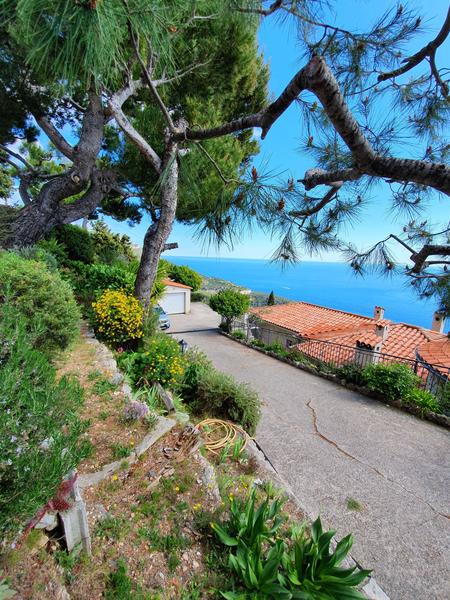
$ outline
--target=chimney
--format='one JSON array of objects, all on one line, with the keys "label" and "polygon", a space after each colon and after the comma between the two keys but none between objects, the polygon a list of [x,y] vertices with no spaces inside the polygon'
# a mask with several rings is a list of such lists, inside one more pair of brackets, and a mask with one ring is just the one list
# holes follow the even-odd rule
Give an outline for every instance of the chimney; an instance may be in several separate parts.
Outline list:
[{"label": "chimney", "polygon": [[377,336],[378,337],[379,337],[381,341],[385,341],[388,335],[389,326],[387,325],[376,325],[375,328],[375,332]]},{"label": "chimney", "polygon": [[376,320],[380,320],[384,318],[384,308],[380,306],[375,306],[374,309],[374,317],[372,317]]},{"label": "chimney", "polygon": [[437,311],[433,314],[432,326],[431,329],[436,332],[443,333],[444,328],[446,319],[444,313]]}]

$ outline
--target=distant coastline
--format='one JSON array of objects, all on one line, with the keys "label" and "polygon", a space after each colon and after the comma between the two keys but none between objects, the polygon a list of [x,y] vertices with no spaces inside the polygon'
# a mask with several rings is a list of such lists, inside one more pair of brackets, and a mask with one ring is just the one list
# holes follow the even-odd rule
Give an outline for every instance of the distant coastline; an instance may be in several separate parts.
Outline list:
[{"label": "distant coastline", "polygon": [[[340,262],[317,262],[309,261],[282,268],[278,265],[263,259],[249,259],[202,257],[175,257],[167,253],[166,258],[176,264],[188,265],[214,282],[210,286],[227,284],[250,289],[262,298],[267,297],[271,291],[277,296],[289,301],[303,301],[372,317],[375,305],[384,306],[386,318],[398,322],[402,322],[427,328],[431,327],[433,313],[436,309],[435,299],[420,299],[403,276],[395,275],[388,278],[372,274],[361,277],[355,276],[348,264]],[[446,328],[448,332],[450,322],[448,318]]]}]

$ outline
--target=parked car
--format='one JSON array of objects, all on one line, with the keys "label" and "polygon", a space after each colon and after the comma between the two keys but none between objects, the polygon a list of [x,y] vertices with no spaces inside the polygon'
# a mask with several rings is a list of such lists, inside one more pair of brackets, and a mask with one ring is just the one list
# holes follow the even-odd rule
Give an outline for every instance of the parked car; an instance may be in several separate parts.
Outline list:
[{"label": "parked car", "polygon": [[169,317],[166,312],[165,312],[161,306],[157,305],[155,308],[155,310],[158,315],[160,329],[163,330],[168,329],[170,326],[170,321]]}]

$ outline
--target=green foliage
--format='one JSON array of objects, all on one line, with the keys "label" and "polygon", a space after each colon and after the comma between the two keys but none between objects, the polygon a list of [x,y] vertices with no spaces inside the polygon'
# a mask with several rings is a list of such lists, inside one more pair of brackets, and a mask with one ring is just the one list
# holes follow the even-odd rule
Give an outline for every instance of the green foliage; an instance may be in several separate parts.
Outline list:
[{"label": "green foliage", "polygon": [[93,263],[95,256],[94,245],[89,231],[78,226],[69,224],[60,226],[54,229],[51,234],[64,248],[68,256],[69,260],[82,262],[86,264]]},{"label": "green foliage", "polygon": [[248,296],[230,289],[226,290],[222,290],[212,296],[209,301],[209,304],[211,308],[225,319],[225,323],[228,331],[230,331],[232,320],[244,314],[250,308],[250,300]]},{"label": "green foliage", "polygon": [[196,385],[191,387],[190,395],[193,399],[190,404],[193,411],[199,413],[206,413],[212,416],[228,419],[241,425],[249,434],[253,435],[261,415],[260,404],[257,393],[246,384],[236,382],[231,376],[212,369],[202,368],[195,373]]},{"label": "green foliage", "polygon": [[80,301],[89,304],[105,290],[122,290],[131,295],[134,287],[135,275],[124,267],[114,265],[99,264],[85,265],[78,262],[71,264],[67,275],[72,283],[75,292]]},{"label": "green foliage", "polygon": [[364,383],[363,369],[359,366],[354,364],[349,363],[340,367],[335,370],[335,373],[341,378],[346,380],[347,382],[356,384],[357,385],[363,385]]},{"label": "green foliage", "polygon": [[16,591],[10,588],[8,579],[2,577],[2,573],[0,570],[0,600],[7,600],[14,597],[17,593]]},{"label": "green foliage", "polygon": [[36,348],[48,355],[53,355],[56,351],[65,349],[77,336],[80,314],[71,289],[67,282],[63,281],[58,273],[50,273],[44,264],[24,259],[13,253],[5,252],[0,254],[0,303],[6,300],[15,306],[19,314],[25,316],[25,325]]},{"label": "green foliage", "polygon": [[191,301],[194,302],[203,302],[208,303],[209,301],[209,295],[202,291],[191,292]]},{"label": "green foliage", "polygon": [[304,526],[298,530],[293,529],[293,539],[288,539],[286,530],[281,528],[285,520],[280,514],[282,503],[278,498],[270,502],[268,497],[257,506],[255,488],[245,500],[232,499],[230,507],[230,518],[222,524],[215,522],[212,527],[219,541],[229,548],[229,564],[239,580],[238,590],[221,593],[228,600],[249,600],[256,598],[261,600],[301,598],[305,600],[321,600],[339,598],[362,600],[363,596],[356,589],[371,572],[354,567],[344,569],[340,567],[350,550],[353,542],[351,534],[338,542],[334,551],[330,550],[330,543],[336,532],[332,531],[323,532],[320,517],[313,523],[310,536],[306,534]]},{"label": "green foliage", "polygon": [[253,338],[250,343],[254,346],[258,348],[264,349],[266,348],[266,344],[261,340],[257,338]]},{"label": "green foliage", "polygon": [[274,293],[275,292],[271,291],[267,299],[267,304],[268,306],[272,306],[275,305],[275,298]]},{"label": "green foliage", "polygon": [[152,600],[155,596],[143,592],[141,588],[130,578],[127,572],[127,566],[125,560],[121,558],[117,562],[117,569],[109,574],[105,592],[105,600]]},{"label": "green foliage", "polygon": [[56,380],[55,371],[43,354],[31,347],[28,331],[28,325],[21,312],[11,305],[3,305],[0,310],[0,388],[2,392],[2,408],[0,415],[0,529],[3,538],[13,537],[56,492],[64,476],[90,453],[88,441],[79,441],[85,427],[78,416],[83,402],[83,390],[76,382],[65,377]]},{"label": "green foliage", "polygon": [[181,384],[182,394],[185,401],[189,404],[195,401],[197,394],[198,385],[201,374],[209,370],[213,370],[213,365],[206,355],[197,349],[190,349],[185,353],[186,362],[186,366]]},{"label": "green foliage", "polygon": [[274,353],[278,356],[282,358],[285,358],[289,356],[289,350],[288,352],[284,346],[279,342],[273,342],[270,344],[266,345],[265,349]]},{"label": "green foliage", "polygon": [[404,403],[419,407],[423,412],[427,411],[431,411],[437,413],[441,413],[442,409],[439,402],[434,395],[430,392],[426,390],[418,388],[414,388],[409,391],[405,397],[402,398]]},{"label": "green foliage", "polygon": [[399,399],[405,399],[417,385],[420,380],[406,364],[373,364],[366,366],[363,370],[363,379],[368,388],[381,394],[392,400]]},{"label": "green foliage", "polygon": [[233,337],[240,340],[244,340],[246,337],[245,332],[241,330],[234,330],[231,334]]},{"label": "green foliage", "polygon": [[334,551],[330,549],[330,543],[335,534],[332,530],[324,532],[319,517],[312,525],[310,537],[306,535],[305,530],[301,531],[289,552],[285,553],[282,558],[282,563],[284,571],[279,578],[280,583],[292,591],[292,597],[296,597],[294,592],[299,592],[303,595],[297,597],[311,598],[311,600],[319,600],[323,598],[346,598],[356,600],[363,600],[364,596],[356,589],[370,574],[371,570],[363,570],[356,566],[345,568],[339,567],[348,555],[353,544],[353,537],[349,534],[338,542]]},{"label": "green foliage", "polygon": [[135,352],[121,359],[121,364],[125,367],[132,382],[135,387],[149,387],[155,383],[159,383],[164,387],[171,388],[175,388],[182,378],[184,371],[184,361],[180,347],[176,340],[160,332],[148,342],[146,348],[146,352]]},{"label": "green foliage", "polygon": [[94,223],[90,235],[95,253],[96,260],[105,264],[113,264],[117,262],[128,262],[136,259],[130,238],[126,235],[112,232],[108,227],[104,221],[99,220]]},{"label": "green foliage", "polygon": [[191,268],[187,266],[180,266],[168,263],[168,276],[174,281],[191,287],[193,292],[198,291],[201,287],[203,279],[201,275],[197,272]]}]

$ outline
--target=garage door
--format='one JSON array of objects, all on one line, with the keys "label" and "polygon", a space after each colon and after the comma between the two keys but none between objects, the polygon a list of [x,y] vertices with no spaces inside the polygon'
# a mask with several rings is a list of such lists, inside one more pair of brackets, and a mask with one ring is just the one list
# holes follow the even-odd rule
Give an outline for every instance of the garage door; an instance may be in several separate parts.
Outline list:
[{"label": "garage door", "polygon": [[162,299],[161,298],[160,304],[164,310],[168,314],[176,314],[185,313],[185,292],[176,292],[174,293],[166,293]]}]

